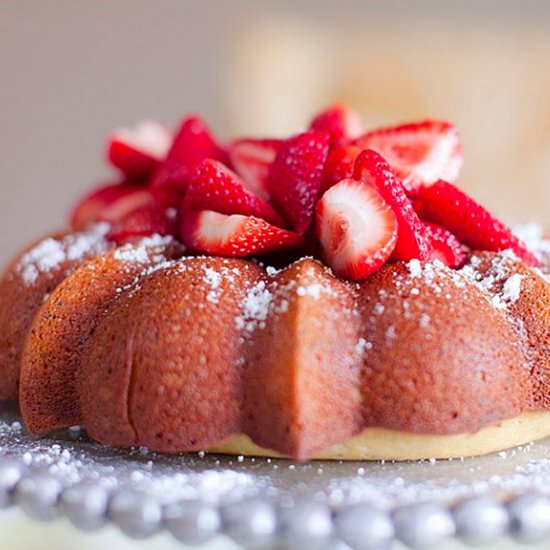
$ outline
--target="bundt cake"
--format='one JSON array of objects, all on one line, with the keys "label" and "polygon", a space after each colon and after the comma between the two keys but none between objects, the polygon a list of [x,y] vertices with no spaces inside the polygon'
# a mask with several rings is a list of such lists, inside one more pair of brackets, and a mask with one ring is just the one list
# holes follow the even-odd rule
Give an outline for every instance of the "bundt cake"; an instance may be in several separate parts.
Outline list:
[{"label": "bundt cake", "polygon": [[332,106],[315,117],[308,130],[287,139],[238,139],[222,147],[199,117],[185,119],[175,134],[156,123],[142,123],[137,130],[119,130],[110,135],[106,156],[121,175],[121,182],[102,186],[81,200],[71,214],[71,229],[46,238],[24,250],[9,265],[0,282],[0,400],[18,400],[26,428],[37,436],[79,424],[99,443],[122,447],[141,446],[167,453],[207,450],[218,452],[298,458],[411,459],[477,455],[550,436],[550,247],[541,235],[522,239],[454,184],[462,162],[462,149],[456,128],[447,122],[432,120],[362,133],[355,114],[343,106]]}]

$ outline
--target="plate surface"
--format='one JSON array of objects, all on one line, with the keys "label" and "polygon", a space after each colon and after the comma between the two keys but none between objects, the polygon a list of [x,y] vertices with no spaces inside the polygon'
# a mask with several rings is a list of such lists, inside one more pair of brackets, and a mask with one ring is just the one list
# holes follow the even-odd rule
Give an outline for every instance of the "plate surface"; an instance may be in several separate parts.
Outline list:
[{"label": "plate surface", "polygon": [[[288,509],[308,503],[326,507],[333,518],[341,511],[365,503],[372,504],[395,520],[396,514],[403,507],[413,508],[426,503],[439,505],[452,516],[454,504],[490,494],[500,504],[527,493],[550,494],[550,439],[485,457],[403,463],[318,461],[302,464],[285,460],[223,456],[200,453],[172,456],[162,455],[143,449],[119,450],[93,443],[77,428],[45,438],[32,437],[26,433],[15,407],[1,406],[0,411],[0,464],[16,461],[24,465],[24,476],[38,475],[52,478],[59,482],[60,492],[75,485],[98,484],[109,492],[134,491],[152,498],[164,510],[170,503],[187,502],[203,502],[218,510],[244,500],[257,499]],[[15,501],[25,508],[18,497],[15,487]]]}]

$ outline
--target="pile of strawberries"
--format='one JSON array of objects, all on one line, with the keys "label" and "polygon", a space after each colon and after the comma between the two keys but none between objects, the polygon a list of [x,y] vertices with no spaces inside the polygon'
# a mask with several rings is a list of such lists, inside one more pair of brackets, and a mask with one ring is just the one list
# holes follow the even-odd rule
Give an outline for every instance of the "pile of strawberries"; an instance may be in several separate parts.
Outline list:
[{"label": "pile of strawberries", "polygon": [[144,122],[135,128],[116,131],[108,139],[107,160],[123,174],[122,182],[99,187],[81,201],[72,213],[71,225],[77,231],[98,220],[111,223],[109,238],[119,244],[153,234],[177,236],[191,252],[236,257],[286,254],[290,258],[305,254],[321,256],[339,276],[360,281],[390,260],[440,260],[451,267],[458,267],[465,261],[467,249],[496,250],[511,249],[528,264],[537,265],[537,258],[512,234],[511,230],[453,184],[462,166],[462,148],[456,128],[448,122],[433,120],[365,132],[357,115],[345,107],[336,104],[314,117],[307,131],[284,139],[241,138],[224,145],[218,143],[205,123],[195,115],[184,120],[175,134],[155,122]]}]

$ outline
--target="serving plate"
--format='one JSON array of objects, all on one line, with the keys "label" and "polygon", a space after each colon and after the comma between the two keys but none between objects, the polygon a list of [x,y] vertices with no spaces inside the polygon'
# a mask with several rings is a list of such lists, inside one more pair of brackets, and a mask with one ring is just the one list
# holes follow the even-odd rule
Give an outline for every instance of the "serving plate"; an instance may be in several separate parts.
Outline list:
[{"label": "serving plate", "polygon": [[154,453],[142,448],[119,450],[93,443],[79,427],[41,439],[26,434],[16,407],[4,405],[0,407],[0,507],[19,506],[34,520],[50,520],[63,515],[80,529],[94,530],[112,521],[130,537],[146,538],[165,528],[186,544],[199,544],[222,532],[247,547],[320,548],[384,549],[397,540],[412,548],[428,548],[449,537],[458,537],[471,544],[486,544],[508,533],[523,543],[550,540],[550,439],[484,457],[399,463],[319,461],[302,464],[286,460],[224,456],[199,453],[171,456]]}]

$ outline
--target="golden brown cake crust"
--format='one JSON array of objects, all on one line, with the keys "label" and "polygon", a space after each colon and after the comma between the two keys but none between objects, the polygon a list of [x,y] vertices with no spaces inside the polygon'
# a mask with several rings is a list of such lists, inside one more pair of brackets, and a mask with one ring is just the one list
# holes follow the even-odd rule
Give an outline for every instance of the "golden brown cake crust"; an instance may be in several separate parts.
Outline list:
[{"label": "golden brown cake crust", "polygon": [[147,270],[160,263],[182,255],[182,248],[172,238],[144,239],[140,244],[128,245],[105,254],[87,263],[66,278],[52,293],[40,309],[30,330],[22,357],[19,399],[21,411],[26,425],[31,433],[40,434],[82,423],[76,383],[77,373],[80,367],[82,349],[95,325],[110,302],[119,297],[124,290],[137,283]]},{"label": "golden brown cake crust", "polygon": [[414,260],[408,264],[396,263],[387,265],[361,286],[359,300],[363,322],[363,334],[366,341],[362,382],[364,427],[375,426],[416,433],[445,434],[472,432],[495,421],[515,417],[525,409],[530,397],[529,372],[515,333],[503,314],[492,307],[486,296],[457,273],[441,265],[423,264]]},{"label": "golden brown cake crust", "polygon": [[241,394],[241,373],[244,362],[244,352],[235,318],[247,288],[262,280],[263,270],[248,261],[217,258],[186,258],[146,277],[139,287],[114,303],[90,339],[84,351],[79,386],[84,423],[92,436],[99,441],[116,445],[141,444],[160,451],[171,452],[204,448],[239,432]]},{"label": "golden brown cake crust", "polygon": [[507,315],[525,352],[529,365],[529,377],[533,393],[533,401],[531,405],[533,409],[550,409],[550,286],[540,273],[528,267],[514,256],[506,253],[476,252],[462,271],[469,279],[489,293],[493,305]]},{"label": "golden brown cake crust", "polygon": [[27,247],[13,260],[4,273],[0,281],[0,364],[0,400],[16,400],[18,396],[19,373],[22,351],[31,325],[37,312],[48,295],[73,271],[85,261],[94,257],[112,247],[104,238],[105,231],[100,228],[96,228],[89,232],[77,233],[55,233],[39,240]]},{"label": "golden brown cake crust", "polygon": [[293,264],[270,279],[268,288],[272,296],[264,324],[253,326],[246,336],[252,344],[245,373],[244,430],[258,444],[298,458],[309,457],[339,441],[349,439],[361,429],[359,384],[360,364],[355,348],[359,336],[360,320],[357,313],[353,286],[335,278],[330,271],[314,260],[304,259]]}]

